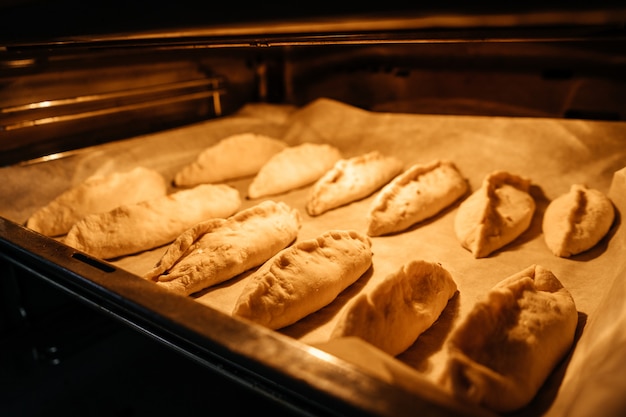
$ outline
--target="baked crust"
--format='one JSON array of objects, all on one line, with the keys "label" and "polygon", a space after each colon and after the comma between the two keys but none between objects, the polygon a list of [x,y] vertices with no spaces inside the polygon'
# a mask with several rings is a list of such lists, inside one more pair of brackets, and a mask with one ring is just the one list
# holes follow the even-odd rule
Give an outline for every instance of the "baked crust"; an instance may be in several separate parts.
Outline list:
[{"label": "baked crust", "polygon": [[542,227],[546,244],[553,254],[560,257],[569,257],[591,249],[607,234],[615,218],[615,209],[610,199],[599,190],[589,188],[581,184],[573,184],[568,192],[558,197],[549,204],[545,211],[542,223]]},{"label": "baked crust", "polygon": [[446,343],[447,361],[439,383],[453,395],[464,400],[484,406],[497,412],[511,412],[522,408],[532,400],[548,376],[572,347],[579,316],[573,298],[552,272],[538,265],[533,265],[502,281],[490,290],[484,299],[476,303],[464,320],[452,333]]},{"label": "baked crust", "polygon": [[59,236],[67,233],[73,225],[87,215],[106,212],[118,206],[135,203],[166,195],[167,191],[167,185],[163,176],[156,171],[142,167],[137,167],[127,172],[118,172],[107,175],[95,175],[88,178],[78,185],[67,190],[30,216],[26,223],[27,227],[47,236]]},{"label": "baked crust", "polygon": [[466,193],[468,186],[466,181],[452,162],[444,160],[436,160],[426,164],[415,164],[399,175],[381,189],[375,198],[367,215],[368,228],[367,235],[372,236],[379,236],[403,231],[416,224],[437,214],[457,200]]},{"label": "baked crust", "polygon": [[395,357],[410,347],[418,338],[425,331],[435,322],[457,290],[457,286],[450,273],[439,264],[420,260],[415,260],[409,262],[383,280],[370,293],[363,293],[356,297],[343,312],[331,334],[331,338],[356,336]]},{"label": "baked crust", "polygon": [[367,197],[382,187],[402,171],[404,163],[397,158],[384,155],[377,150],[348,159],[341,159],[314,184],[308,198],[306,208],[308,215],[317,216],[333,209]]},{"label": "baked crust", "polygon": [[315,182],[325,173],[332,168],[337,161],[342,157],[340,151],[336,148],[327,144],[304,143],[299,145],[287,148],[276,154],[265,163],[254,178],[248,189],[248,198],[252,199],[285,193],[292,190],[309,185]]},{"label": "baked crust", "polygon": [[330,230],[316,238],[300,242],[281,251],[248,277],[248,281],[237,301],[232,314],[255,322],[272,329],[278,329],[294,323],[299,320],[329,304],[345,289],[359,279],[370,267],[372,263],[371,243],[368,237],[352,230]]},{"label": "baked crust", "polygon": [[87,216],[73,226],[64,239],[64,243],[98,258],[109,259],[140,252],[158,247],[170,243],[183,232],[197,223],[216,217],[228,217],[239,209],[241,200],[238,190],[224,184],[213,185],[205,184],[134,204],[124,205],[107,212]]},{"label": "baked crust", "polygon": [[261,264],[294,241],[301,226],[301,217],[299,212],[284,203],[268,200],[237,213],[226,219],[212,219],[198,224],[181,234],[170,246],[154,268],[146,273],[143,277],[173,292],[184,295],[189,295],[232,278]]},{"label": "baked crust", "polygon": [[229,136],[202,151],[193,162],[185,166],[174,175],[174,183],[178,186],[193,186],[204,183],[218,183],[228,180],[251,176],[257,174],[261,167],[274,155],[287,147],[287,143],[265,135],[254,133],[242,133]]},{"label": "baked crust", "polygon": [[486,257],[496,250],[513,241],[529,228],[537,205],[529,192],[531,183],[528,179],[503,171],[496,171],[485,177],[480,188],[461,203],[456,214],[454,226],[456,235],[462,246],[470,251],[477,258]]}]

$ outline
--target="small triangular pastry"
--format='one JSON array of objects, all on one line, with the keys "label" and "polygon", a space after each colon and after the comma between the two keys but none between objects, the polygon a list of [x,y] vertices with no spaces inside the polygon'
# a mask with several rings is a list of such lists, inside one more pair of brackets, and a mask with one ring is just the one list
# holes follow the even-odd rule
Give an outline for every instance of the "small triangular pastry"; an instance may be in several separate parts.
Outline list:
[{"label": "small triangular pastry", "polygon": [[513,241],[529,228],[536,206],[534,199],[529,193],[531,183],[528,179],[503,171],[496,171],[485,177],[481,187],[460,204],[455,218],[454,227],[456,235],[462,246],[470,251],[477,258],[483,258]]}]

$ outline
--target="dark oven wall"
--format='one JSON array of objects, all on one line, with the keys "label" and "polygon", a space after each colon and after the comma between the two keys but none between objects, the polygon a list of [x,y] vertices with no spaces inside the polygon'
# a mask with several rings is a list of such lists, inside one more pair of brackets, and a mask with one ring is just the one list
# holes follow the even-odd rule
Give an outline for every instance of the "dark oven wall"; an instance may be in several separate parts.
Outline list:
[{"label": "dark oven wall", "polygon": [[417,113],[569,118],[608,120],[624,120],[626,116],[626,84],[622,75],[624,71],[624,49],[618,45],[577,43],[477,42],[451,42],[398,45],[338,46],[292,50],[285,65],[285,100],[302,106],[318,97],[329,97],[371,110]]},{"label": "dark oven wall", "polygon": [[0,166],[6,164],[162,130],[232,113],[245,102],[258,100],[256,73],[257,64],[247,55],[234,50],[221,53],[203,53],[179,51],[104,48],[48,51],[22,51],[18,54],[0,54],[3,61],[0,67]]},{"label": "dark oven wall", "polygon": [[474,42],[467,41],[302,45],[208,48],[99,48],[57,51],[53,54],[37,51],[16,55],[6,54],[0,72],[0,107],[2,111],[0,143],[1,165],[161,130],[233,113],[247,102],[285,103],[301,106],[321,97],[328,97],[369,110],[417,113],[625,120],[626,116],[626,83],[622,76],[626,67],[626,49],[620,41],[596,41],[524,42],[508,40],[504,41]]}]

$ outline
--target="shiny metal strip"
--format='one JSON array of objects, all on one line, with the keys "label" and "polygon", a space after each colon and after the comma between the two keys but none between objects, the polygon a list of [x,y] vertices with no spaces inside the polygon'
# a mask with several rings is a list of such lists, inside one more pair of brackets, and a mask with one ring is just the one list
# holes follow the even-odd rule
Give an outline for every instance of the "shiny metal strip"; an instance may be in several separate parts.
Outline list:
[{"label": "shiny metal strip", "polygon": [[31,110],[57,107],[82,103],[90,103],[112,99],[138,97],[142,95],[193,87],[199,87],[209,85],[216,89],[221,81],[218,77],[217,78],[201,79],[139,88],[128,90],[97,94],[87,95],[76,97],[51,100],[0,108],[0,114],[8,114]]},{"label": "shiny metal strip", "polygon": [[0,130],[9,131],[54,123],[71,121],[135,110],[164,105],[174,103],[188,101],[209,97],[213,99],[215,117],[221,115],[221,109],[220,94],[225,93],[225,89],[216,89],[216,90],[193,93],[171,98],[153,100],[145,102],[85,112],[43,118],[39,119],[23,121],[16,123],[0,126]]}]

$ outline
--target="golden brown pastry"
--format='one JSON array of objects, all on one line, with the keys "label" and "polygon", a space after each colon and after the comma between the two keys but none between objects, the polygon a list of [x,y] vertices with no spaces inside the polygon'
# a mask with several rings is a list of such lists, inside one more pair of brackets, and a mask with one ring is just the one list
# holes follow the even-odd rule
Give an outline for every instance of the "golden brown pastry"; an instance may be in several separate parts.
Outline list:
[{"label": "golden brown pastry", "polygon": [[389,275],[370,292],[359,294],[343,312],[331,334],[331,338],[356,336],[393,356],[400,354],[411,346],[423,332],[427,330],[437,319],[457,290],[457,286],[450,273],[439,264],[420,260],[413,260],[404,265],[397,271]]},{"label": "golden brown pastry", "polygon": [[279,252],[251,275],[233,310],[233,315],[247,319],[272,329],[277,329],[290,325],[329,304],[345,289],[359,279],[372,263],[371,243],[368,237],[355,231],[343,230],[331,230],[316,238],[300,242]]},{"label": "golden brown pastry", "polygon": [[309,195],[306,207],[308,214],[312,216],[320,215],[327,211],[367,197],[387,183],[394,177],[400,173],[403,167],[403,162],[395,157],[385,156],[377,150],[348,159],[341,159],[314,184]]},{"label": "golden brown pastry", "polygon": [[301,226],[301,217],[298,211],[281,202],[268,200],[237,213],[226,219],[213,219],[198,224],[180,235],[170,246],[154,268],[143,276],[147,279],[154,281],[160,286],[178,294],[189,295],[232,278],[261,264],[294,241]]},{"label": "golden brown pastry", "polygon": [[67,233],[73,224],[89,214],[102,213],[121,205],[131,204],[165,195],[167,191],[167,184],[162,175],[156,171],[142,167],[138,167],[126,172],[118,172],[107,175],[95,175],[88,178],[78,185],[67,190],[30,216],[26,223],[26,227],[48,236],[59,236]]},{"label": "golden brown pastry", "polygon": [[303,144],[287,148],[276,154],[265,163],[254,178],[248,189],[248,197],[252,199],[273,195],[281,194],[310,184],[318,180],[325,173],[334,166],[337,161],[341,159],[341,152],[336,148],[327,144],[303,143]]},{"label": "golden brown pastry", "polygon": [[224,184],[213,185],[204,184],[192,188],[133,204],[120,206],[107,212],[87,216],[73,226],[65,238],[64,243],[98,258],[109,259],[149,250],[170,243],[186,230],[197,223],[217,217],[228,217],[239,209],[241,200],[238,190]]},{"label": "golden brown pastry", "polygon": [[502,281],[490,290],[484,299],[476,303],[468,315],[452,333],[446,343],[447,361],[439,381],[444,388],[460,399],[481,405],[497,412],[510,412],[520,409],[530,402],[551,372],[572,347],[578,320],[578,315],[574,300],[558,279],[549,270],[537,265],[533,265]]},{"label": "golden brown pastry", "polygon": [[255,175],[266,162],[274,155],[287,147],[285,142],[265,135],[253,133],[242,133],[227,137],[202,151],[193,162],[185,166],[175,174],[174,183],[178,186],[193,186],[204,183],[217,183],[229,180]]},{"label": "golden brown pastry", "polygon": [[470,251],[476,259],[486,257],[496,250],[515,240],[530,226],[535,210],[536,204],[529,192],[531,183],[528,179],[502,171],[496,171],[485,177],[481,187],[460,204],[455,219],[454,227],[456,235],[462,246]]},{"label": "golden brown pastry", "polygon": [[415,164],[396,177],[380,191],[374,200],[367,216],[368,228],[368,236],[379,236],[403,231],[416,224],[435,215],[453,203],[466,193],[468,186],[466,181],[452,162],[436,160],[426,164]]},{"label": "golden brown pastry", "polygon": [[549,204],[544,214],[542,226],[546,244],[553,254],[560,257],[569,257],[591,249],[607,234],[615,218],[614,206],[609,198],[599,190],[589,188],[580,184],[573,184],[569,192],[558,197]]}]

